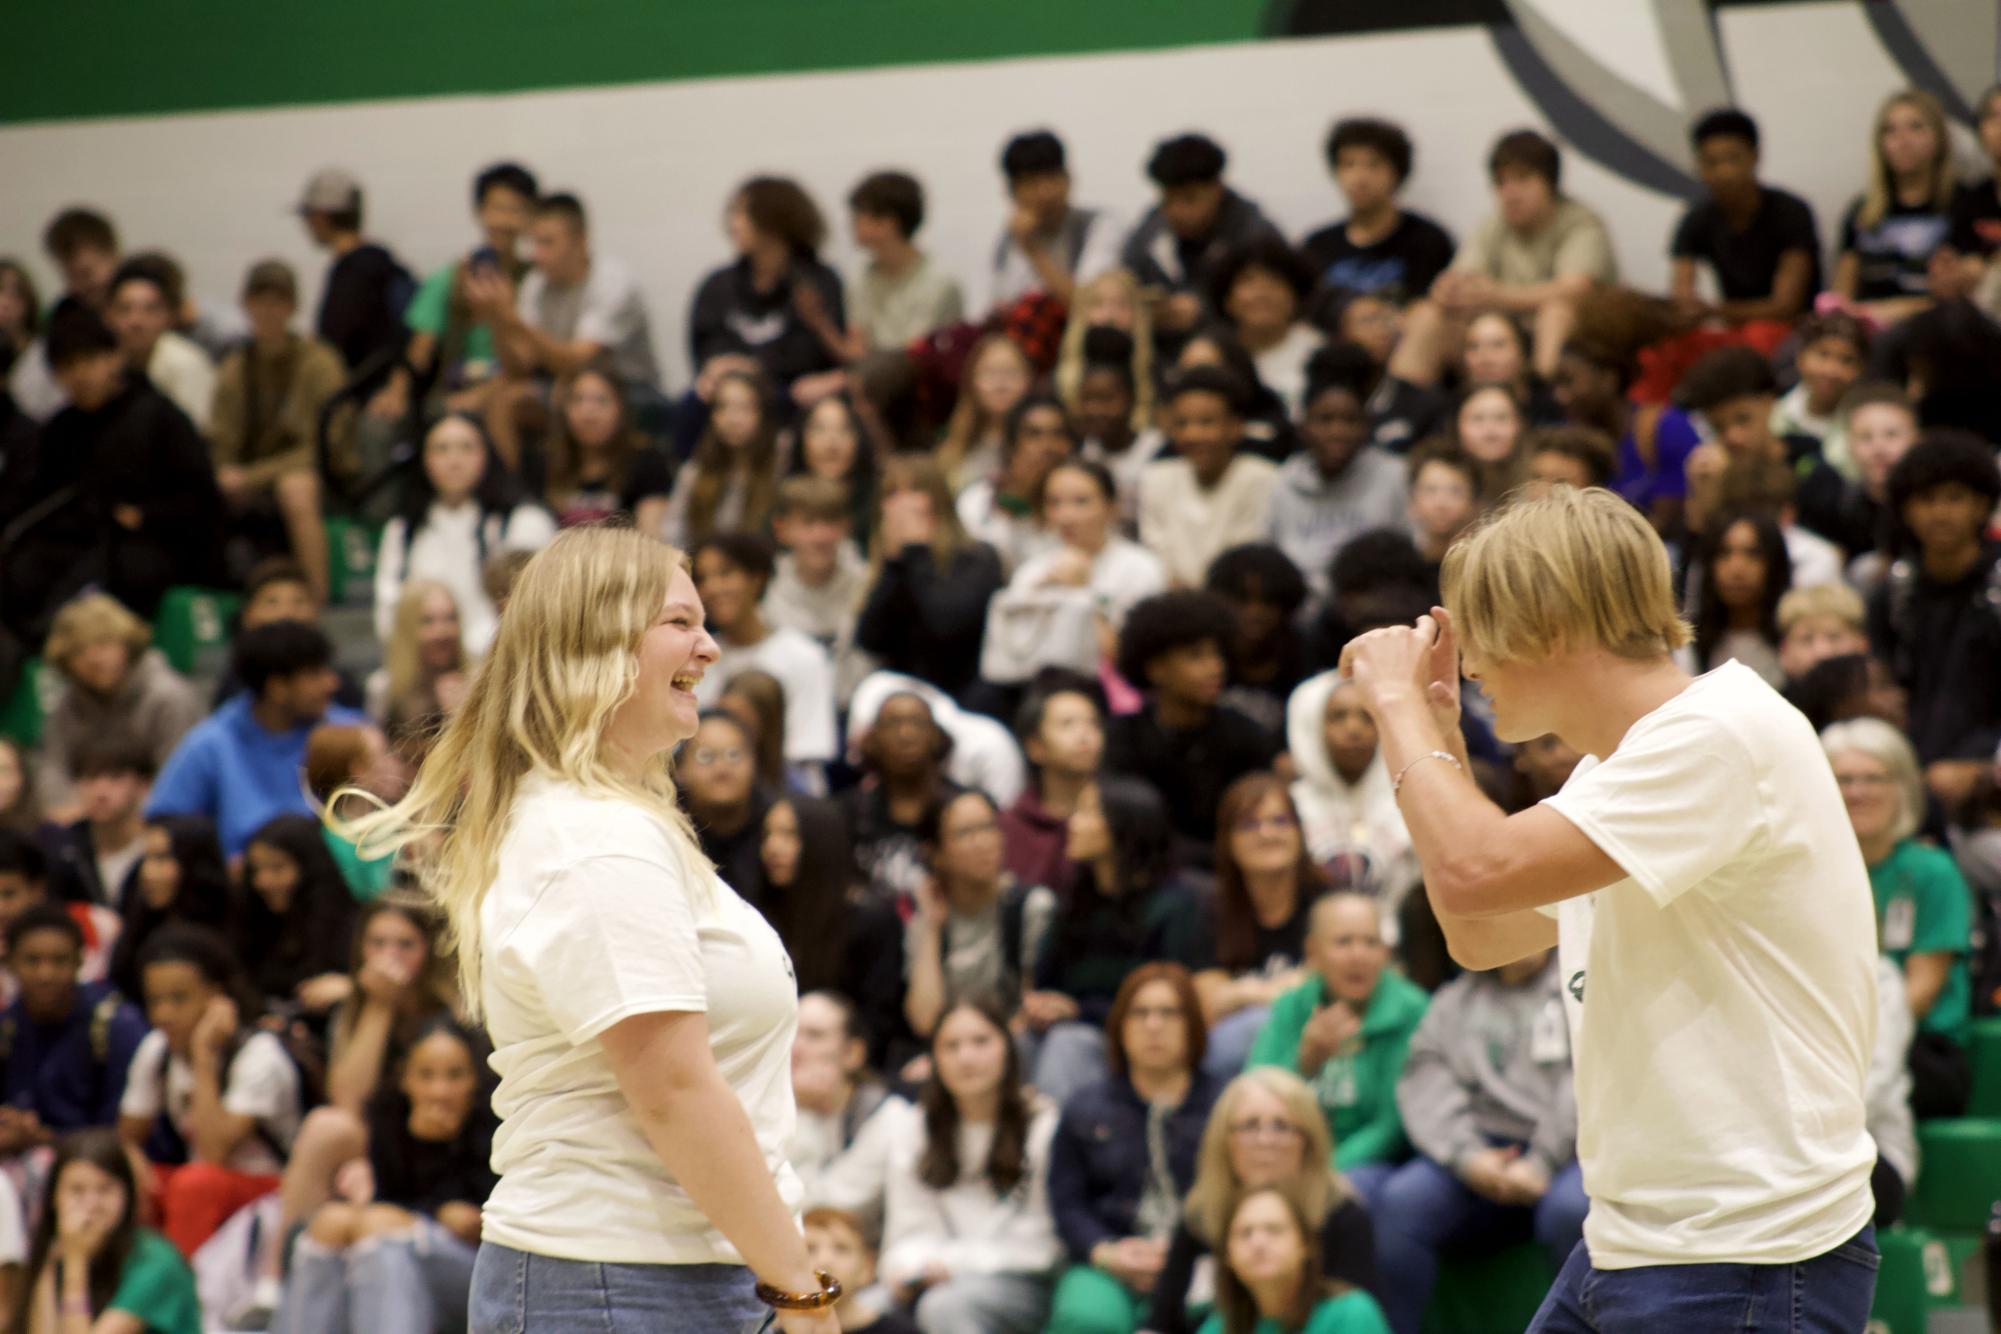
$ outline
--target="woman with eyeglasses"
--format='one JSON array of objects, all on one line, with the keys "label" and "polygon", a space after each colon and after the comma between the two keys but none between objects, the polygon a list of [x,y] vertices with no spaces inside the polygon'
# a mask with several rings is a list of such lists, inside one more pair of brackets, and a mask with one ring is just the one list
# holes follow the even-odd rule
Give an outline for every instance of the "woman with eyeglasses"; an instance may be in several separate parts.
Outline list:
[{"label": "woman with eyeglasses", "polygon": [[1189,1292],[1197,1263],[1225,1238],[1232,1203],[1245,1191],[1290,1182],[1301,1188],[1309,1221],[1318,1228],[1323,1276],[1379,1294],[1372,1224],[1357,1192],[1332,1165],[1334,1145],[1312,1090],[1294,1074],[1271,1066],[1247,1071],[1227,1084],[1217,1101],[1201,1140],[1194,1181],[1156,1281],[1142,1328],[1153,1334],[1191,1334],[1208,1299]]},{"label": "woman with eyeglasses", "polygon": [[761,852],[764,819],[772,798],[758,784],[756,770],[756,742],[745,723],[733,714],[718,709],[704,710],[695,735],[679,749],[675,763],[675,775],[704,853],[728,883],[755,901],[763,879]]},{"label": "woman with eyeglasses", "polygon": [[1190,974],[1177,963],[1151,963],[1132,972],[1120,989],[1105,1026],[1110,1077],[1077,1093],[1065,1107],[1051,1151],[1050,1201],[1058,1232],[1073,1262],[1058,1282],[1046,1334],[1131,1334],[1138,1326],[1180,1220],[1180,1201],[1194,1181],[1197,1150],[1222,1082],[1201,1072],[1204,1030]]}]

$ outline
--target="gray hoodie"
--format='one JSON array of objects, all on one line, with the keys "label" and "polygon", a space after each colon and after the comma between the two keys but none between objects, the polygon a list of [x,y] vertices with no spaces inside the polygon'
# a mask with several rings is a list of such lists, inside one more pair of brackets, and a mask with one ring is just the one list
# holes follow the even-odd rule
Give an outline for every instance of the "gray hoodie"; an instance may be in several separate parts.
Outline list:
[{"label": "gray hoodie", "polygon": [[1555,952],[1533,980],[1511,988],[1494,973],[1466,973],[1439,989],[1413,1037],[1396,1095],[1406,1134],[1418,1150],[1446,1167],[1498,1140],[1526,1143],[1525,1156],[1552,1175],[1571,1161],[1575,1154],[1576,1116],[1567,1021],[1562,1008],[1559,969]]},{"label": "gray hoodie", "polygon": [[76,799],[73,766],[75,750],[86,737],[123,734],[151,753],[155,767],[163,765],[180,740],[207,712],[200,696],[188,681],[175,672],[158,649],[148,649],[133,666],[119,690],[109,697],[97,695],[67,681],[45,719],[41,742],[43,756],[38,792],[45,806],[62,806]]}]

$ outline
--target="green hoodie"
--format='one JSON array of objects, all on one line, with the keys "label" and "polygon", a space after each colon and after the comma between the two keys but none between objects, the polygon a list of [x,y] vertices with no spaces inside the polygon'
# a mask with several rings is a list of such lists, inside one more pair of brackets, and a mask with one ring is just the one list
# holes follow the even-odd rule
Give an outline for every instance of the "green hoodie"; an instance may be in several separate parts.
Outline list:
[{"label": "green hoodie", "polygon": [[[1330,1057],[1310,1082],[1321,1104],[1335,1143],[1334,1167],[1345,1169],[1368,1163],[1395,1160],[1407,1146],[1395,1095],[1411,1039],[1429,1004],[1429,994],[1399,974],[1384,971],[1363,1014],[1359,1049]],[[1299,1074],[1299,1053],[1304,1027],[1326,999],[1326,984],[1319,974],[1277,998],[1251,1049],[1246,1066],[1277,1065]]]}]

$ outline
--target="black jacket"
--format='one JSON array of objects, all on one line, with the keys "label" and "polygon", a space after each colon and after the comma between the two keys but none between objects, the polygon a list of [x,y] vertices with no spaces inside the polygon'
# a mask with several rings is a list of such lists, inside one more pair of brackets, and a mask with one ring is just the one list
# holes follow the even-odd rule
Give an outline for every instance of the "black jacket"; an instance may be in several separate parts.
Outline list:
[{"label": "black jacket", "polygon": [[1953,583],[1939,584],[1928,577],[1915,557],[1896,561],[1870,603],[1870,640],[1909,694],[1909,734],[1921,764],[1943,760],[1992,759],[2001,743],[2001,568],[2001,546],[1989,544],[1971,570]]},{"label": "black jacket", "polygon": [[748,259],[712,270],[696,292],[688,319],[692,361],[698,369],[713,357],[728,352],[754,357],[781,390],[805,374],[834,368],[836,360],[800,317],[795,308],[794,284],[804,280],[817,289],[828,314],[837,327],[846,327],[843,293],[839,275],[815,258],[801,257],[772,291],[760,292],[752,283]]},{"label": "black jacket", "polygon": [[974,543],[959,551],[947,569],[939,571],[930,548],[916,543],[886,559],[857,619],[856,644],[879,658],[884,668],[920,678],[957,697],[976,679],[989,601],[1004,584],[999,558],[986,543]]},{"label": "black jacket", "polygon": [[1149,210],[1127,239],[1123,251],[1124,266],[1135,274],[1142,287],[1153,286],[1172,292],[1193,290],[1206,296],[1211,275],[1231,251],[1261,236],[1279,237],[1277,230],[1265,217],[1256,203],[1227,188],[1214,225],[1192,264],[1184,262],[1184,250],[1158,206]]}]

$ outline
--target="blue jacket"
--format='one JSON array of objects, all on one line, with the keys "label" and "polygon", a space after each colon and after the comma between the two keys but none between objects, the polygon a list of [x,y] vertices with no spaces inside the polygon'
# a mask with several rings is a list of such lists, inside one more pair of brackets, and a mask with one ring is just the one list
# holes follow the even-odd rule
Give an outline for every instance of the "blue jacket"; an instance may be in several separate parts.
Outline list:
[{"label": "blue jacket", "polygon": [[[1127,1078],[1113,1076],[1076,1093],[1065,1107],[1051,1147],[1048,1192],[1059,1235],[1077,1263],[1088,1263],[1090,1252],[1098,1243],[1133,1236],[1148,1169],[1147,1107]],[[1177,1194],[1184,1196],[1193,1184],[1200,1141],[1209,1115],[1222,1089],[1221,1082],[1197,1070],[1180,1107],[1169,1116],[1166,1127],[1168,1159]]]},{"label": "blue jacket", "polygon": [[[152,788],[145,812],[148,817],[189,814],[206,816],[215,823],[225,856],[239,855],[253,833],[272,818],[284,814],[313,814],[301,777],[308,737],[315,723],[274,734],[257,722],[251,712],[252,696],[247,692],[237,695],[189,732],[169,757]],[[342,725],[365,724],[364,714],[332,705],[322,721]]]},{"label": "blue jacket", "polygon": [[61,1021],[42,1025],[31,1018],[19,999],[0,1014],[0,1085],[8,1105],[33,1110],[46,1128],[58,1132],[115,1125],[131,1059],[149,1028],[141,1012],[104,982],[80,984],[71,1012]]}]

